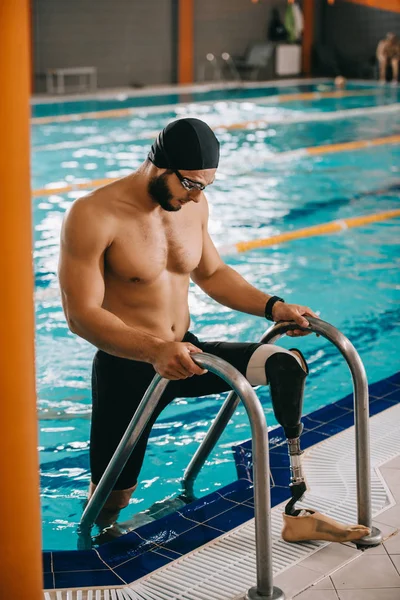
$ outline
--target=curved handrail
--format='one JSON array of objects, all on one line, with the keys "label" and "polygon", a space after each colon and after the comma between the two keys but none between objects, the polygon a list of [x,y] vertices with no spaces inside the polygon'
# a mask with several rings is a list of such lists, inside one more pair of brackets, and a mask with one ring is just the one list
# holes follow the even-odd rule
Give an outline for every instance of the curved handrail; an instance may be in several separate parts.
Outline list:
[{"label": "curved handrail", "polygon": [[[271,540],[268,432],[266,420],[260,401],[246,378],[234,367],[219,357],[205,353],[195,353],[190,356],[202,368],[207,369],[219,376],[229,384],[244,403],[250,421],[254,456],[254,481],[257,587],[249,589],[248,596],[267,600],[271,598],[284,598],[283,592],[278,588],[273,587]],[[90,541],[90,531],[116,481],[124,467],[169,381],[156,374],[151,382],[110,462],[83,513],[80,524],[80,529],[84,545]]]},{"label": "curved handrail", "polygon": [[[273,324],[262,336],[260,343],[273,343],[288,331],[297,329],[314,332],[326,338],[336,346],[344,357],[349,367],[352,376],[354,391],[354,404],[356,443],[356,466],[358,522],[372,529],[371,534],[357,541],[357,545],[375,545],[381,541],[381,532],[372,526],[370,473],[368,384],[364,367],[359,355],[350,341],[343,334],[330,324],[320,319],[307,316],[310,326],[302,327],[294,322],[281,322]],[[194,481],[232,416],[239,402],[237,395],[232,391],[226,399],[206,435],[185,471],[182,483],[184,489],[189,497],[193,495],[193,489]]]}]

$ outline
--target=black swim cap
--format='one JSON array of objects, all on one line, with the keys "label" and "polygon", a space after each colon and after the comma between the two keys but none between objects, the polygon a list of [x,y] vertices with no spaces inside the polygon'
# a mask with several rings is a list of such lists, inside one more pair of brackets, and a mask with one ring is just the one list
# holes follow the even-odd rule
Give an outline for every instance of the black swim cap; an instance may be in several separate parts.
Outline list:
[{"label": "black swim cap", "polygon": [[200,170],[217,168],[219,161],[219,143],[210,127],[204,122],[198,119],[192,118],[185,118],[174,121],[162,130],[153,144],[148,156],[149,160],[156,166],[160,168],[170,168],[178,170]]}]

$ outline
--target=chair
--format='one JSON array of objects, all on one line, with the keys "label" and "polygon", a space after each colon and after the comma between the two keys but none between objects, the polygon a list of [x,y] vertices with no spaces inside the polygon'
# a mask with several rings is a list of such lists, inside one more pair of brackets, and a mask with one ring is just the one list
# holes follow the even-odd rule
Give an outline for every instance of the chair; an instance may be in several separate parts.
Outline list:
[{"label": "chair", "polygon": [[248,48],[244,57],[233,57],[233,61],[238,72],[246,78],[253,80],[257,79],[261,70],[266,67],[267,67],[272,57],[274,49],[274,44],[262,42],[253,44]]}]

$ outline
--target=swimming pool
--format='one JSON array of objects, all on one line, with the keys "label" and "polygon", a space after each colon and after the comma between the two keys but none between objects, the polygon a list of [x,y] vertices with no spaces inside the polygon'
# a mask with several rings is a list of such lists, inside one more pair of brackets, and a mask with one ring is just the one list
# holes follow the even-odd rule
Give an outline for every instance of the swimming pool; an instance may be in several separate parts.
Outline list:
[{"label": "swimming pool", "polygon": [[[209,191],[211,235],[218,246],[267,237],[277,233],[329,221],[400,207],[400,146],[389,145],[308,156],[282,153],[304,148],[400,134],[399,91],[388,86],[373,88],[352,86],[355,91],[367,91],[371,94],[329,98],[322,95],[331,88],[325,83],[319,100],[295,100],[296,94],[318,90],[317,86],[284,88],[281,92],[294,98],[283,102],[271,101],[270,88],[217,99],[208,97],[173,108],[150,110],[140,106],[131,114],[117,118],[94,118],[32,125],[32,186],[34,190],[127,174],[143,161],[155,133],[171,119],[181,116],[198,116],[214,127],[221,142],[221,164],[216,182]],[[257,287],[311,307],[351,339],[364,362],[370,383],[398,371],[400,278],[398,274],[400,221],[390,220],[331,235],[295,241],[224,258]],[[76,525],[79,520],[89,480],[88,445],[90,417],[90,369],[94,348],[68,331],[61,308],[56,278],[60,226],[65,208],[85,191],[74,190],[61,194],[46,192],[34,198],[34,250],[36,293],[36,344],[44,549],[76,549]],[[143,468],[141,484],[121,520],[157,501],[177,493],[182,472],[217,412],[221,400],[220,396],[190,400],[180,399],[170,406],[155,425]],[[306,413],[350,393],[351,381],[343,360],[327,341],[310,336],[296,342],[309,360],[311,372],[306,389],[305,406]],[[192,285],[190,295],[193,331],[202,339],[258,340],[268,324],[260,319],[232,311],[215,303]],[[245,410],[240,408],[198,479],[197,495],[211,492],[235,477],[231,443],[251,437]],[[259,389],[270,425],[274,424],[267,389]],[[47,115],[69,114],[71,107],[51,109],[47,106]],[[78,109],[84,113],[95,108],[81,104]],[[282,345],[293,347],[293,340],[281,340]]]}]

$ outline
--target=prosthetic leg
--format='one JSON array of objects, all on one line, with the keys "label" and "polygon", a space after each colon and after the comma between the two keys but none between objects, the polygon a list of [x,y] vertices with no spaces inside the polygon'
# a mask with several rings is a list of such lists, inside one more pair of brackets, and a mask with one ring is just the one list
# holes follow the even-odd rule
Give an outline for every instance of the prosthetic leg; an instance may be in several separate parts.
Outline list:
[{"label": "prosthetic leg", "polygon": [[[284,524],[282,532],[282,536],[285,541],[295,542],[309,540],[322,540],[342,542],[356,540],[369,534],[369,528],[359,525],[351,526],[343,525],[322,514],[308,509],[302,510],[296,510],[295,505],[303,496],[307,489],[302,467],[300,441],[300,437],[303,427],[301,420],[305,380],[308,374],[308,368],[302,353],[296,349],[291,349],[292,354],[278,352],[270,356],[265,364],[265,373],[270,386],[273,409],[277,420],[283,428],[287,440],[291,471],[290,485],[292,499],[287,503],[283,517]],[[303,368],[299,365],[295,352],[301,360]]]},{"label": "prosthetic leg", "polygon": [[285,507],[285,514],[296,516],[295,504],[302,498],[307,488],[302,470],[301,457],[300,438],[303,428],[301,421],[305,380],[308,374],[308,369],[305,359],[299,350],[292,349],[291,352],[295,351],[301,358],[304,368],[302,368],[294,356],[289,354],[277,353],[271,356],[267,361],[265,365],[266,376],[270,386],[273,409],[277,421],[283,428],[287,440],[290,463],[290,485],[292,498]]}]

